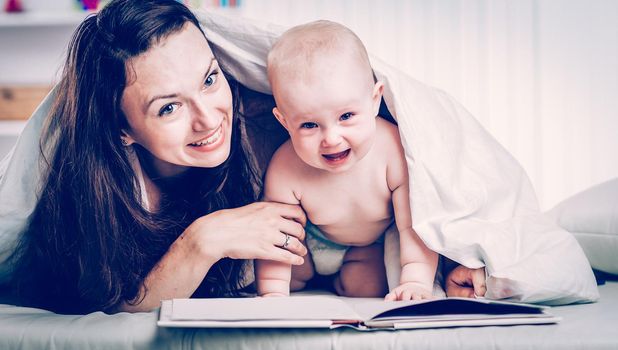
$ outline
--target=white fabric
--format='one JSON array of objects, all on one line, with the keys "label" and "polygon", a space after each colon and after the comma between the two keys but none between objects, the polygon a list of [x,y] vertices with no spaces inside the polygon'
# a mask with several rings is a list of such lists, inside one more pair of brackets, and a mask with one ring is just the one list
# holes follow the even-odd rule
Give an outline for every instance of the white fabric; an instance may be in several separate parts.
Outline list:
[{"label": "white fabric", "polygon": [[[384,98],[388,108],[398,122],[403,144],[405,148],[411,182],[411,200],[414,228],[430,248],[468,267],[475,268],[485,266],[488,275],[487,286],[487,297],[553,304],[593,301],[598,299],[598,290],[589,264],[580,247],[570,234],[557,226],[540,212],[534,191],[524,171],[515,159],[489,135],[475,119],[447,94],[416,81],[372,56],[372,65],[378,78],[385,82]],[[261,92],[270,93],[266,75],[265,60],[268,50],[283,29],[270,25],[236,20],[209,14],[202,14],[201,21],[215,53],[225,69],[244,85]],[[389,270],[398,269],[395,260],[385,256]]]},{"label": "white fabric", "polygon": [[593,268],[609,273],[618,275],[618,178],[596,185],[569,198],[560,203],[548,213],[559,225],[573,234],[582,247]]},{"label": "white fabric", "polygon": [[39,136],[47,113],[51,105],[54,92],[52,91],[35,111],[23,130],[15,146],[0,162],[0,284],[4,283],[10,271],[10,266],[7,266],[6,261],[13,251],[20,235],[24,228],[27,220],[34,208],[37,198],[37,191],[40,186],[41,174],[38,170],[40,165],[40,150]]},{"label": "white fabric", "polygon": [[[511,298],[515,300],[553,304],[593,301],[598,298],[598,291],[588,261],[574,238],[540,213],[532,187],[521,167],[459,104],[446,94],[423,84],[372,57],[372,64],[378,78],[385,82],[385,103],[398,122],[410,172],[412,213],[415,230],[430,248],[460,263],[473,268],[485,266],[488,274],[487,296],[491,298]],[[212,14],[201,14],[200,18],[213,49],[223,68],[247,87],[265,93],[271,92],[266,77],[265,60],[267,52],[282,28],[247,21],[230,19]],[[0,185],[0,251],[10,251],[10,244],[23,228],[24,222],[34,207],[39,176],[35,171],[38,157],[35,147],[42,118],[50,100],[49,96],[27,125],[14,153],[2,162],[4,170]],[[394,259],[387,257],[387,269],[399,269]]]}]

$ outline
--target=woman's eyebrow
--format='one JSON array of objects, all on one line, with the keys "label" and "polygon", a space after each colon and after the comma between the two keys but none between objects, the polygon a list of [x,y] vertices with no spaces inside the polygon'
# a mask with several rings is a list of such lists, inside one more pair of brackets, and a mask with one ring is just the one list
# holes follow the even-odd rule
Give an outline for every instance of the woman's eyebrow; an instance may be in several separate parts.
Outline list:
[{"label": "woman's eyebrow", "polygon": [[[146,106],[146,110],[148,110],[153,102],[159,99],[173,98],[178,96],[178,94],[176,93],[171,93],[173,94],[156,95],[150,99]],[[214,63],[217,60],[213,57],[212,57],[205,74],[203,79],[207,78],[208,74],[210,73]]]},{"label": "woman's eyebrow", "polygon": [[208,67],[204,75],[204,79],[206,79],[211,71],[213,67],[213,65],[216,61],[217,60],[213,57],[212,57]]},{"label": "woman's eyebrow", "polygon": [[147,104],[146,106],[146,110],[148,110],[153,102],[159,99],[173,98],[178,96],[179,95],[175,93],[173,94],[161,95],[157,95],[152,98]]}]

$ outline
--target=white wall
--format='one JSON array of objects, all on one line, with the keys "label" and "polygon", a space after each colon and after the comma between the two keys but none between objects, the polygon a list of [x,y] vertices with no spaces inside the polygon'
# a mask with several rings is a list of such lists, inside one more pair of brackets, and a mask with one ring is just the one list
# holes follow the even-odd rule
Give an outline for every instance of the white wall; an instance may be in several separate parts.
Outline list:
[{"label": "white wall", "polygon": [[[519,159],[531,178],[543,208],[548,208],[575,192],[618,175],[618,0],[403,0],[399,1],[357,0],[242,0],[243,6],[235,15],[251,17],[288,26],[320,18],[332,19],[346,24],[358,33],[371,52],[420,80],[449,92],[465,105],[499,141]],[[4,48],[0,60],[0,83],[45,83],[53,80],[73,25],[33,28],[8,28],[0,25],[0,47]]]},{"label": "white wall", "polygon": [[274,0],[244,0],[243,15],[288,26],[320,18],[327,18],[346,24],[358,34],[371,52],[418,79],[453,94],[519,160],[527,171],[536,189],[543,208],[548,208],[570,195],[602,181],[618,176],[618,0],[412,0],[408,1],[330,0],[298,1]]}]

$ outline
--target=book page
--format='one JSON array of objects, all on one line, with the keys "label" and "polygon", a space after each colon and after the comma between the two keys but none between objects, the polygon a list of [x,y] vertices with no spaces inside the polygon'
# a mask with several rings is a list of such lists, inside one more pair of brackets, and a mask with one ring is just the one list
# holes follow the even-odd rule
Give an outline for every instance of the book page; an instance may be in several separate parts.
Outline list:
[{"label": "book page", "polygon": [[402,308],[420,303],[417,301],[386,301],[381,298],[352,298],[340,297],[342,301],[348,304],[359,316],[361,320],[366,321],[370,320],[377,315],[385,312]]},{"label": "book page", "polygon": [[342,320],[359,321],[360,317],[348,304],[336,297],[330,296],[291,296],[293,297],[241,298],[191,299],[173,299],[171,320],[191,320],[232,321],[261,320]]},{"label": "book page", "polygon": [[386,301],[376,298],[343,298],[360,316],[364,321],[380,319],[410,319],[422,317],[443,318],[455,318],[464,315],[474,315],[475,320],[493,315],[522,315],[526,316],[535,315],[543,315],[544,306],[518,303],[514,303],[484,299],[460,298],[448,298],[414,301]]}]

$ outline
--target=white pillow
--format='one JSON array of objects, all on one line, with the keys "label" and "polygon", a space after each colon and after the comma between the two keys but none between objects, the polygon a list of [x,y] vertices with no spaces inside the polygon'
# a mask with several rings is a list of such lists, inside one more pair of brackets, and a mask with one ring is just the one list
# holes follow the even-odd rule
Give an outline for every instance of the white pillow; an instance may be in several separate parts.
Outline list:
[{"label": "white pillow", "polygon": [[556,223],[573,234],[583,249],[593,268],[597,270],[612,274],[618,274],[618,177],[585,190],[565,200],[549,211],[548,215],[554,219]]}]

